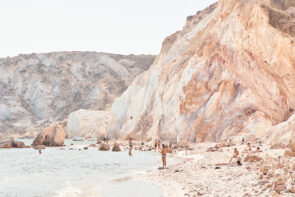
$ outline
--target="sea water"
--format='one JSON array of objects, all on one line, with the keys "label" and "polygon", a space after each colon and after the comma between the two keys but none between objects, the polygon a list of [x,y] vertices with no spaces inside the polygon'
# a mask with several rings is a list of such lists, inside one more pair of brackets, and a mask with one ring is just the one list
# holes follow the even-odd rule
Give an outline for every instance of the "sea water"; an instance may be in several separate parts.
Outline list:
[{"label": "sea water", "polygon": [[[161,166],[161,156],[159,152],[149,152],[133,151],[133,157],[128,155],[128,151],[116,152],[109,151],[105,152],[100,151],[96,148],[90,148],[86,151],[82,148],[94,142],[85,141],[79,142],[74,142],[70,140],[65,141],[66,146],[61,148],[55,147],[43,149],[40,155],[38,151],[30,148],[18,149],[0,149],[0,196],[19,197],[45,196],[69,196],[73,197],[78,196],[102,196],[109,197],[116,196],[118,189],[127,188],[127,191],[119,193],[120,197],[129,196],[138,196],[135,191],[130,193],[128,187],[134,190],[141,188],[148,188],[155,193],[146,193],[140,196],[161,196],[161,191],[156,186],[146,183],[133,183],[130,179],[133,175],[150,170],[157,170],[157,167]],[[33,140],[23,140],[27,146],[31,144]],[[121,180],[121,185],[111,183],[116,180]],[[168,158],[168,163],[174,161]]]}]

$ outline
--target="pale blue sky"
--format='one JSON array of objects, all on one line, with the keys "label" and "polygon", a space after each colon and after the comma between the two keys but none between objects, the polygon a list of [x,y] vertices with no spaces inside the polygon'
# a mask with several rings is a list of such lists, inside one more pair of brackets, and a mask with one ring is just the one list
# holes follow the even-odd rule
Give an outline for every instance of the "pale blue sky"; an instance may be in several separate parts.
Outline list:
[{"label": "pale blue sky", "polygon": [[160,50],[163,39],[167,36],[182,28],[185,23],[186,17],[194,14],[199,10],[203,9],[217,0],[0,0],[0,45],[0,57],[13,56],[23,53],[61,51],[95,51],[126,54],[157,54]]}]

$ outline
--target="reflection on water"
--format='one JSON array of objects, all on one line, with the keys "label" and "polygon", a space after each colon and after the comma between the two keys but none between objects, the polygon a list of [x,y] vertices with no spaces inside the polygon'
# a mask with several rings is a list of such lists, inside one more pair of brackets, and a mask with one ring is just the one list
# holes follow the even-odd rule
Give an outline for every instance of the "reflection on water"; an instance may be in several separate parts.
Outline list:
[{"label": "reflection on water", "polygon": [[[85,194],[91,190],[98,193],[104,183],[110,180],[122,178],[126,176],[130,176],[137,172],[155,168],[161,165],[161,157],[159,153],[151,152],[144,152],[134,151],[134,157],[129,157],[127,151],[119,152],[101,152],[94,148],[89,148],[89,150],[83,150],[83,147],[92,143],[87,141],[78,142],[73,142],[68,140],[63,150],[59,148],[48,148],[42,151],[40,156],[37,150],[31,149],[0,149],[0,192],[2,196],[52,196],[56,195],[61,196],[68,190],[75,196],[79,196]],[[31,144],[32,140],[23,140],[27,145]],[[73,147],[75,150],[68,150]],[[81,147],[81,151],[77,150]],[[69,144],[74,143],[73,146]]]}]

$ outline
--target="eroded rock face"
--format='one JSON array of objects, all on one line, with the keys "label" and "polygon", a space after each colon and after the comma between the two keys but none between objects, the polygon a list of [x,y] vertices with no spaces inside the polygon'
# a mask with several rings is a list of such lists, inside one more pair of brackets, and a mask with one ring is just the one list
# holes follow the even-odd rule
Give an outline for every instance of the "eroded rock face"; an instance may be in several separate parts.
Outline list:
[{"label": "eroded rock face", "polygon": [[53,123],[51,126],[45,129],[40,133],[38,135],[33,142],[32,146],[42,145],[47,146],[63,146],[65,137],[65,133],[63,129],[62,130],[62,125],[61,125],[58,123]]},{"label": "eroded rock face", "polygon": [[[112,106],[112,119],[109,130],[111,135],[131,136],[136,139],[146,138],[144,139],[160,138],[164,140],[174,140],[183,141],[187,138],[191,141],[214,141],[225,140],[240,133],[247,133],[262,139],[276,125],[288,120],[295,108],[295,52],[295,39],[292,33],[288,33],[280,28],[274,28],[270,14],[266,11],[266,7],[275,9],[270,1],[264,0],[260,1],[221,0],[217,3],[189,18],[183,29],[167,38],[163,43],[162,50],[149,70],[136,78],[132,84]],[[288,4],[288,13],[292,8],[293,4]],[[283,8],[280,12],[287,12]]]},{"label": "eroded rock face", "polygon": [[82,108],[85,109],[104,110],[110,107],[114,99],[118,97],[130,84],[137,75],[148,69],[154,60],[154,56],[136,55],[120,55],[92,52],[56,52],[54,53],[20,55],[15,57],[0,59],[0,132],[12,133],[17,132],[27,136],[24,132],[26,128],[36,127],[40,130],[44,124],[45,128],[54,122],[64,120],[72,112]]}]

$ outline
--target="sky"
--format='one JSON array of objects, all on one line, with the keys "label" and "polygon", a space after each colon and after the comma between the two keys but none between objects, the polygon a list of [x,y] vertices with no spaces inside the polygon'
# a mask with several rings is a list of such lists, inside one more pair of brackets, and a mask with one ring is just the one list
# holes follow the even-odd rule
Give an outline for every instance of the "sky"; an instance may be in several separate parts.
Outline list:
[{"label": "sky", "polygon": [[15,56],[19,54],[61,51],[94,51],[124,54],[158,54],[160,50],[162,42],[164,38],[181,29],[185,23],[187,16],[195,14],[196,12],[205,8],[217,0],[0,0],[0,57]]}]

